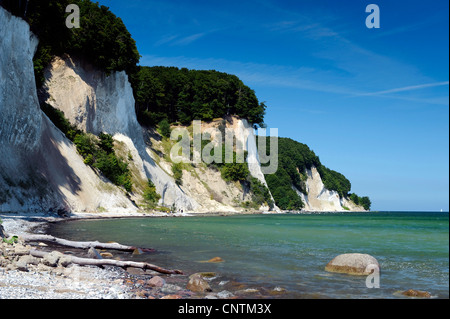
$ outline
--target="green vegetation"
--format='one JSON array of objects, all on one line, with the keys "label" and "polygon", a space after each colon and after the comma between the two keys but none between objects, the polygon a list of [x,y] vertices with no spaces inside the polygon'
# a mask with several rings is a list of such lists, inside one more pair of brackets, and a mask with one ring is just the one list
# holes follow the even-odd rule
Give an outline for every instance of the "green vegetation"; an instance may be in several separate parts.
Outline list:
[{"label": "green vegetation", "polygon": [[[54,56],[61,56],[65,53],[81,57],[107,73],[124,70],[130,75],[135,74],[140,57],[134,41],[120,18],[116,17],[106,6],[101,6],[88,0],[57,0],[33,1],[1,0],[0,4],[6,9],[15,15],[24,18],[30,25],[32,32],[38,36],[39,44],[34,59],[34,65],[37,85],[38,89],[44,81],[43,71]],[[68,15],[65,11],[68,4],[77,4],[80,9],[80,28],[68,29],[65,24],[65,20]]]},{"label": "green vegetation", "polygon": [[[368,197],[361,198],[354,194],[350,195],[351,183],[345,176],[322,165],[318,156],[306,145],[288,138],[278,138],[279,166],[276,173],[264,176],[277,206],[285,210],[299,210],[305,206],[300,197],[292,187],[293,186],[303,194],[307,195],[305,184],[306,177],[305,172],[313,166],[317,168],[325,187],[330,190],[334,190],[342,197],[350,198],[355,204],[360,205],[369,211],[370,207],[370,201]],[[266,149],[270,148],[270,139],[266,139]]]},{"label": "green vegetation", "polygon": [[182,185],[182,181],[183,173],[182,163],[176,163],[172,165],[172,170],[173,176],[177,185]]},{"label": "green vegetation", "polygon": [[370,210],[371,206],[371,202],[369,198],[370,197],[364,196],[365,197],[360,197],[357,195],[353,193],[348,195],[350,196],[349,197],[355,204],[360,205],[366,209],[366,210]]},{"label": "green vegetation", "polygon": [[167,119],[163,119],[159,124],[159,131],[162,136],[168,138],[170,138],[171,132],[170,124]]},{"label": "green vegetation", "polygon": [[204,71],[181,69],[174,67],[140,67],[136,77],[132,80],[136,99],[138,119],[142,125],[153,126],[165,119],[172,123],[177,122],[187,125],[194,120],[200,120],[209,121],[229,115],[236,115],[242,118],[248,119],[250,123],[263,125],[266,106],[258,101],[254,91],[248,87],[236,76],[216,71]]},{"label": "green vegetation", "polygon": [[144,191],[143,197],[147,208],[152,209],[156,208],[156,206],[161,197],[156,191],[156,188],[153,182],[149,179],[146,187]]},{"label": "green vegetation", "polygon": [[52,121],[76,146],[79,153],[84,159],[85,164],[98,169],[103,175],[116,185],[124,187],[127,192],[132,192],[132,187],[131,174],[128,168],[128,164],[122,159],[116,156],[114,149],[114,142],[112,136],[108,134],[101,133],[98,137],[92,134],[85,133],[75,127],[64,117],[64,113],[43,102],[41,108]]}]

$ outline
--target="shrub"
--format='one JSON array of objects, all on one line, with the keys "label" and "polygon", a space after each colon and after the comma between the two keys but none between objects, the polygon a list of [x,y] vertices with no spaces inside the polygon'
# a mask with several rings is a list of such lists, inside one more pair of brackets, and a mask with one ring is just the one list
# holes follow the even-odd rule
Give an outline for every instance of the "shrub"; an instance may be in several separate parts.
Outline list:
[{"label": "shrub", "polygon": [[157,204],[161,197],[156,191],[156,188],[153,182],[149,179],[146,187],[144,191],[143,197],[146,205],[150,208],[155,208]]}]

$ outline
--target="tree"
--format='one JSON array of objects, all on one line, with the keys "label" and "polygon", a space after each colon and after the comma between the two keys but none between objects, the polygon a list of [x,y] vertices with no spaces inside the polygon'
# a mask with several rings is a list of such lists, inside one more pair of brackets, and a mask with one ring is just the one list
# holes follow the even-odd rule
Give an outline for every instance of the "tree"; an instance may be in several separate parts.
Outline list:
[{"label": "tree", "polygon": [[170,125],[167,119],[163,119],[159,124],[159,129],[162,136],[169,138],[171,134],[171,130]]}]

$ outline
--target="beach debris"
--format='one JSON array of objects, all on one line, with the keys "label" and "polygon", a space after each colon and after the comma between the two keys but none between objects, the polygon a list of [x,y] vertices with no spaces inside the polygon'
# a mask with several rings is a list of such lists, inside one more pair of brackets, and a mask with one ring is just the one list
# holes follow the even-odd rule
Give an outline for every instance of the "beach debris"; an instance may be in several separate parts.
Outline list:
[{"label": "beach debris", "polygon": [[70,264],[75,264],[83,266],[114,266],[127,269],[125,268],[131,267],[143,269],[149,269],[160,273],[167,274],[182,274],[181,270],[173,270],[165,269],[161,267],[151,264],[144,262],[125,261],[108,259],[98,259],[84,258],[73,256],[63,254],[55,251],[50,253],[34,249],[30,249],[30,253],[32,256],[42,258],[47,261],[48,265],[53,265],[57,263],[64,256],[64,266],[68,266]]},{"label": "beach debris", "polygon": [[367,254],[354,253],[345,254],[339,255],[329,262],[325,267],[325,271],[339,273],[343,273],[353,275],[357,275],[366,276],[370,275],[375,266],[378,270],[380,269],[378,261],[372,256]]},{"label": "beach debris", "polygon": [[96,241],[72,241],[60,238],[55,237],[50,235],[30,234],[24,234],[20,236],[23,241],[28,242],[47,242],[59,245],[73,248],[86,249],[92,248],[101,249],[107,249],[123,251],[127,251],[134,252],[137,248],[142,252],[153,252],[156,250],[149,248],[140,248],[133,246],[129,246],[120,244],[115,242],[103,243]]}]

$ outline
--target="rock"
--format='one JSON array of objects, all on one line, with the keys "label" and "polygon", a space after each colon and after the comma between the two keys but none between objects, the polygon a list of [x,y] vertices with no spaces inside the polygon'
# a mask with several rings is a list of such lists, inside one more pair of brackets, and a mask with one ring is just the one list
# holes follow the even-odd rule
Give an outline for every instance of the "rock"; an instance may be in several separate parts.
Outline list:
[{"label": "rock", "polygon": [[207,292],[211,292],[212,290],[209,284],[199,273],[195,273],[189,277],[189,281],[186,288],[194,292],[202,292],[200,293]]},{"label": "rock", "polygon": [[39,259],[34,257],[30,255],[24,255],[19,258],[20,259],[16,262],[16,266],[18,270],[23,271],[28,271],[28,265],[31,264],[35,265],[39,264]]},{"label": "rock", "polygon": [[0,223],[0,238],[7,238],[8,236],[5,231],[2,225]]},{"label": "rock", "polygon": [[133,255],[140,255],[144,252],[139,248],[138,248],[134,249],[134,250],[132,254]]},{"label": "rock", "polygon": [[162,278],[158,276],[154,276],[149,280],[147,282],[148,285],[152,287],[163,287],[165,284],[165,280]]},{"label": "rock", "polygon": [[31,248],[23,245],[19,243],[18,243],[14,245],[14,254],[17,255],[28,255],[30,251]]},{"label": "rock", "polygon": [[374,257],[367,254],[353,253],[348,254],[343,254],[336,257],[332,260],[326,265],[325,270],[329,272],[342,273],[353,275],[362,275],[366,276],[372,273],[372,268],[367,266],[374,265],[380,269],[378,261]]},{"label": "rock", "polygon": [[70,266],[68,265],[72,264],[72,258],[70,256],[66,256],[64,255],[59,258],[58,262],[60,266],[65,267]]},{"label": "rock", "polygon": [[211,259],[206,262],[215,263],[224,262],[224,260],[220,257],[215,257]]},{"label": "rock", "polygon": [[54,267],[55,267],[58,265],[58,261],[63,255],[63,254],[57,251],[53,251],[45,256],[42,261],[43,264],[47,266]]},{"label": "rock", "polygon": [[90,249],[89,247],[88,253],[88,257],[94,259],[103,259],[102,255],[94,248],[92,246]]},{"label": "rock", "polygon": [[106,258],[113,258],[113,255],[111,253],[107,252],[104,252],[100,253],[101,257]]},{"label": "rock", "polygon": [[410,297],[423,298],[431,298],[431,294],[430,293],[425,291],[421,291],[410,289],[401,293],[402,295]]}]

